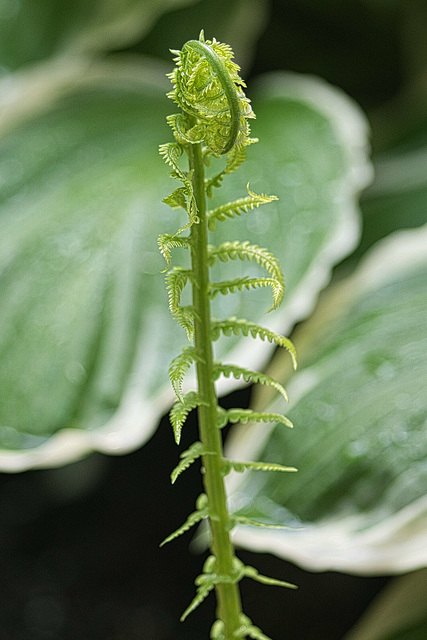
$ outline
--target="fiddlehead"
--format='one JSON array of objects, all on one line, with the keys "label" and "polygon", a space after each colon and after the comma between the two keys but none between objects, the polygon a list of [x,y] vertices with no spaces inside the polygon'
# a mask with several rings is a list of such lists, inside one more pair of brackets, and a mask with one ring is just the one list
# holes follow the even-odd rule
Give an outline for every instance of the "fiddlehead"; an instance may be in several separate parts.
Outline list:
[{"label": "fiddlehead", "polygon": [[188,41],[180,51],[174,51],[176,66],[174,70],[169,76],[174,85],[174,90],[168,94],[182,110],[180,114],[169,116],[168,121],[174,132],[176,139],[183,144],[203,143],[216,156],[226,155],[234,150],[234,155],[242,150],[249,142],[249,126],[247,120],[255,117],[250,104],[243,91],[245,84],[238,74],[239,68],[232,60],[233,52],[229,46],[218,42],[214,39],[210,42],[205,40],[203,30],[198,40]]},{"label": "fiddlehead", "polygon": [[[182,621],[215,589],[218,599],[219,618],[212,627],[211,638],[230,640],[241,638],[268,639],[241,611],[239,583],[245,576],[267,584],[294,587],[288,583],[259,575],[255,568],[246,566],[235,557],[229,533],[236,526],[271,526],[271,525],[228,513],[224,477],[232,471],[241,472],[245,470],[291,472],[296,469],[273,463],[242,462],[224,458],[220,429],[228,423],[266,422],[273,421],[292,428],[292,423],[282,414],[258,412],[243,408],[224,409],[219,406],[214,383],[222,375],[273,386],[287,401],[286,390],[270,376],[235,365],[218,362],[213,359],[213,344],[220,336],[241,335],[268,341],[287,350],[296,366],[295,348],[289,339],[254,323],[232,317],[225,320],[215,320],[211,317],[210,302],[216,295],[269,286],[273,295],[272,311],[278,307],[284,295],[285,283],[278,261],[269,251],[247,241],[224,242],[218,246],[208,244],[208,233],[215,231],[216,225],[277,199],[274,195],[256,194],[247,187],[247,196],[207,211],[206,200],[227,175],[238,169],[245,159],[246,147],[256,141],[249,137],[249,119],[256,117],[243,91],[245,84],[239,75],[230,47],[215,40],[206,41],[202,32],[199,39],[187,42],[180,51],[174,51],[176,67],[169,76],[174,86],[168,95],[180,108],[182,112],[167,117],[176,141],[160,146],[160,153],[171,169],[171,176],[183,183],[164,202],[174,209],[187,211],[188,221],[173,234],[161,234],[158,244],[167,264],[166,279],[170,311],[185,330],[192,346],[186,346],[170,365],[169,374],[177,399],[169,414],[175,441],[180,442],[182,429],[189,413],[197,408],[200,439],[186,450],[171,475],[172,482],[196,460],[202,460],[205,492],[198,499],[196,509],[178,529],[164,540],[163,544],[173,540],[203,519],[209,519],[212,554],[205,563],[202,574],[196,579],[196,596],[182,616]],[[240,277],[218,282],[211,282],[210,269],[218,262],[238,260],[256,262],[267,274],[261,277]],[[190,249],[191,267],[170,267],[172,249]],[[205,178],[204,172],[212,157],[226,156],[225,166],[210,178]],[[197,391],[183,392],[184,378],[192,365],[197,369]],[[181,306],[181,296],[188,285],[192,291],[192,303],[186,306]],[[188,158],[188,171],[179,165],[186,154]],[[189,235],[182,235],[188,229]]]}]

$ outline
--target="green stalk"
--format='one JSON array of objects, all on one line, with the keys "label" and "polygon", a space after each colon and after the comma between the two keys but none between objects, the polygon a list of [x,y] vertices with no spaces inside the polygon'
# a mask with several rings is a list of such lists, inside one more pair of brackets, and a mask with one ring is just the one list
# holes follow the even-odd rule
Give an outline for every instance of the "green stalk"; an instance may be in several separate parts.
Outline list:
[{"label": "green stalk", "polygon": [[[208,244],[208,233],[206,217],[206,203],[204,179],[204,169],[201,144],[187,146],[193,186],[200,222],[191,226],[191,256],[194,281],[192,290],[195,321],[194,341],[196,351],[199,357],[196,364],[198,392],[205,403],[198,410],[200,439],[205,449],[216,454],[203,457],[205,491],[208,497],[209,513],[212,539],[211,550],[216,559],[216,572],[231,578],[236,577],[236,559],[229,532],[230,517],[227,506],[227,498],[222,470],[223,450],[221,433],[217,425],[217,397],[212,375],[213,363],[213,353],[211,335],[211,318],[209,293]],[[218,618],[223,621],[226,640],[233,640],[235,632],[241,627],[241,603],[239,587],[237,583],[223,583],[216,585],[216,591],[218,606]]]}]

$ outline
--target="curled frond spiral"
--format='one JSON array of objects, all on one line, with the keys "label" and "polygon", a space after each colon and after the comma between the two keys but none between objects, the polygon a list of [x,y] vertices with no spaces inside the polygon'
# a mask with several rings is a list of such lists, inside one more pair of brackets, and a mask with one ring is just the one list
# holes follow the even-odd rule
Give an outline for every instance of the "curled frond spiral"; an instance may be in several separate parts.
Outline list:
[{"label": "curled frond spiral", "polygon": [[169,76],[175,88],[167,95],[182,108],[182,114],[170,116],[168,120],[177,141],[182,144],[192,144],[203,142],[215,156],[228,155],[235,146],[242,148],[250,143],[248,119],[255,117],[248,99],[245,95],[243,89],[246,85],[238,74],[240,68],[232,61],[233,53],[229,46],[218,42],[215,38],[211,41],[204,39],[203,30],[197,40],[189,40],[180,51],[174,51],[176,66]]}]

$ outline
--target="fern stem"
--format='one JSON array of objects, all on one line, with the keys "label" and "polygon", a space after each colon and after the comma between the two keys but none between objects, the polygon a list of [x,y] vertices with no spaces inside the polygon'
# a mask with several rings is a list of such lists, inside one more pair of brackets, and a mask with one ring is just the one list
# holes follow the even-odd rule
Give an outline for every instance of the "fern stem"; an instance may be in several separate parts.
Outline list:
[{"label": "fern stem", "polygon": [[191,254],[194,282],[192,286],[193,304],[195,312],[194,343],[198,356],[196,364],[198,392],[204,402],[198,409],[200,439],[205,450],[215,454],[203,456],[205,490],[207,495],[212,539],[211,550],[216,559],[216,573],[227,576],[231,579],[230,583],[220,583],[215,586],[218,604],[218,618],[224,622],[224,635],[227,640],[232,640],[241,625],[241,603],[239,587],[237,581],[236,559],[230,537],[230,517],[227,506],[227,500],[222,469],[223,450],[221,433],[217,425],[217,416],[218,404],[214,383],[213,366],[213,353],[211,337],[211,320],[209,288],[208,247],[208,234],[202,151],[200,143],[187,146],[190,169],[198,212],[199,223],[191,226]]}]

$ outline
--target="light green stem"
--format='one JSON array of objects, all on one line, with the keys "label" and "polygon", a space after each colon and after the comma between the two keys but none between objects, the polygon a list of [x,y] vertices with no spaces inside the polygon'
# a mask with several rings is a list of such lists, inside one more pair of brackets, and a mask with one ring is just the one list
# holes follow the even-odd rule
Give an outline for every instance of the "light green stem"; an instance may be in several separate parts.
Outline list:
[{"label": "light green stem", "polygon": [[[208,499],[212,540],[211,549],[216,559],[216,572],[234,578],[236,574],[235,553],[230,539],[229,526],[230,522],[222,466],[223,450],[221,433],[217,425],[217,411],[218,403],[212,374],[213,362],[212,342],[210,333],[211,321],[209,290],[209,276],[207,242],[206,204],[203,163],[201,145],[189,145],[188,152],[194,192],[198,208],[199,224],[193,224],[191,231],[191,246],[192,268],[194,276],[193,293],[193,305],[195,313],[195,327],[194,338],[196,351],[199,357],[196,365],[197,371],[198,391],[205,402],[198,410],[200,438],[205,449],[216,454],[203,457],[205,489]],[[226,640],[233,640],[235,632],[241,627],[241,601],[238,583],[222,583],[215,586],[218,604],[218,618],[223,621]]]}]

